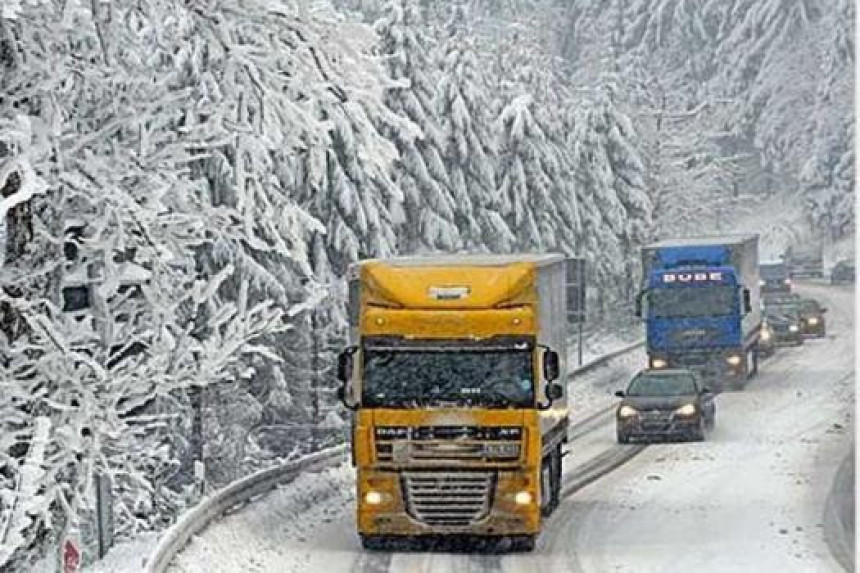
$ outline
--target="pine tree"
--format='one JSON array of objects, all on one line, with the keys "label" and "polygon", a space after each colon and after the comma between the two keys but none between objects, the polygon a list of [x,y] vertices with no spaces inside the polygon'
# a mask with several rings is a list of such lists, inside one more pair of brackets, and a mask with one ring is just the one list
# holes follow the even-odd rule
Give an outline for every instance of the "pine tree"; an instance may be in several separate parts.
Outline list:
[{"label": "pine tree", "polygon": [[[404,237],[399,249],[403,253],[426,249],[451,251],[459,248],[463,241],[455,220],[455,212],[473,213],[470,196],[453,197],[451,190],[451,183],[442,158],[445,143],[434,108],[437,80],[430,65],[427,45],[422,30],[422,23],[414,0],[394,0],[387,7],[385,16],[375,24],[380,38],[379,52],[383,59],[390,78],[395,83],[386,89],[385,101],[388,107],[405,121],[384,126],[384,132],[395,144],[400,154],[396,167],[396,183],[404,192],[404,208],[406,219],[403,229]],[[458,206],[457,199],[466,202]]]}]

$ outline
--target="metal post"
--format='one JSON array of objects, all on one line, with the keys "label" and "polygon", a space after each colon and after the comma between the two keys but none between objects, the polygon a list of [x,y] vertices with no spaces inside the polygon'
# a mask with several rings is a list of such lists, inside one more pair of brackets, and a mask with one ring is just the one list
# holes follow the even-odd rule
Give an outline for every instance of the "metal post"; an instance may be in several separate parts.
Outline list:
[{"label": "metal post", "polygon": [[94,484],[96,492],[97,543],[99,560],[104,558],[113,544],[114,533],[113,520],[113,510],[111,486],[111,480],[100,472],[96,472],[94,476]]},{"label": "metal post", "polygon": [[582,366],[583,362],[583,321],[582,319],[578,321],[578,366]]}]

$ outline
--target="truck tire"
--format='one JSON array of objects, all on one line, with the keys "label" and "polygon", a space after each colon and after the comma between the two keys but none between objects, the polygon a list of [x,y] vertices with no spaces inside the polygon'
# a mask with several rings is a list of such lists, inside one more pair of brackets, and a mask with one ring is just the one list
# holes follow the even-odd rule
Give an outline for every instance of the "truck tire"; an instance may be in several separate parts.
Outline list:
[{"label": "truck tire", "polygon": [[541,472],[541,514],[545,517],[550,516],[558,506],[560,502],[562,463],[561,446],[557,445],[542,461]]},{"label": "truck tire", "polygon": [[559,444],[554,450],[552,454],[552,474],[551,511],[555,511],[560,504],[561,498],[562,456],[561,445]]},{"label": "truck tire", "polygon": [[512,552],[530,552],[534,551],[536,544],[536,535],[519,535],[510,537],[511,544],[510,546]]}]

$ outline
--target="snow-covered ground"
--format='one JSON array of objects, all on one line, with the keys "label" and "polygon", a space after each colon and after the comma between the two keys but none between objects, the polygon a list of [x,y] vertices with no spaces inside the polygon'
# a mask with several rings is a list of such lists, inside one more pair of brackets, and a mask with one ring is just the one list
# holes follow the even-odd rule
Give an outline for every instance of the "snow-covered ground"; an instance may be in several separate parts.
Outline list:
[{"label": "snow-covered ground", "polygon": [[565,559],[552,559],[558,570],[609,571],[836,571],[840,569],[827,550],[823,525],[825,501],[835,474],[854,437],[854,354],[853,291],[809,287],[804,290],[818,297],[829,307],[830,335],[826,340],[809,341],[803,348],[780,350],[775,358],[764,363],[761,377],[745,391],[721,396],[718,403],[718,428],[708,443],[653,446],[616,473],[578,495],[566,505],[560,519],[566,526],[554,529],[550,549],[563,555]]},{"label": "snow-covered ground", "polygon": [[[235,571],[276,572],[305,571],[534,571],[837,571],[841,568],[831,556],[824,537],[824,509],[833,478],[853,439],[854,357],[853,289],[809,285],[803,288],[829,307],[829,336],[795,349],[783,349],[763,363],[760,377],[743,392],[724,394],[718,399],[717,428],[707,443],[654,444],[619,470],[564,500],[559,512],[551,518],[534,554],[486,555],[417,552],[374,555],[361,552],[355,532],[352,468],[340,467],[317,475],[308,475],[221,520],[188,546],[171,568],[172,573]],[[584,375],[571,383],[575,420],[578,402],[583,416],[613,402],[610,391],[622,386],[644,359],[640,351],[616,365]],[[615,446],[613,425],[608,424],[571,445],[572,455],[566,458],[568,476],[590,455]]]}]

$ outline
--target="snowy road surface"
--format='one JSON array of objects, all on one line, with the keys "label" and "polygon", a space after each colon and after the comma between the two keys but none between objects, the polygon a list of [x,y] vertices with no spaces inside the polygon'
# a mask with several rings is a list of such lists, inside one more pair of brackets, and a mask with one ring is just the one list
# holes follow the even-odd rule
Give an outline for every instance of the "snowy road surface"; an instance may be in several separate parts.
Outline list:
[{"label": "snowy road surface", "polygon": [[[783,349],[763,363],[761,375],[743,392],[724,394],[718,399],[717,428],[706,443],[654,444],[607,477],[566,496],[558,512],[548,522],[534,554],[368,553],[361,551],[355,531],[352,469],[344,466],[319,474],[302,476],[296,482],[227,516],[191,543],[173,564],[172,572],[399,571],[582,571],[587,572],[728,571],[841,571],[825,541],[824,508],[838,469],[852,443],[854,398],[854,297],[852,289],[809,285],[802,288],[828,306],[829,336],[824,340],[812,340],[798,349]],[[614,448],[614,428],[610,422],[578,438],[567,458],[566,482],[570,483],[582,465]],[[606,389],[595,383],[594,391],[602,397],[590,403],[595,407],[606,402]],[[611,376],[621,386],[632,363]]]}]

